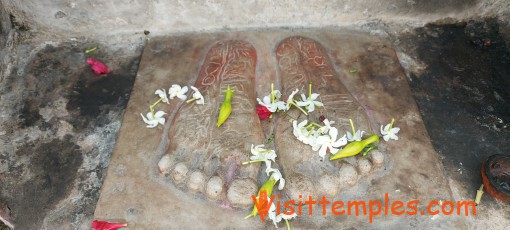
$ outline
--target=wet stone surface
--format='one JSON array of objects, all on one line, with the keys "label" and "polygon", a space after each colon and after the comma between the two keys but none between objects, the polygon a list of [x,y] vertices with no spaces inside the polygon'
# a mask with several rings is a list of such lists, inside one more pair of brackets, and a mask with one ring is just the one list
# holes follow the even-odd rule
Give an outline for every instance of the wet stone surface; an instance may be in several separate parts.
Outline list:
[{"label": "wet stone surface", "polygon": [[[85,229],[89,226],[113,146],[135,77],[141,48],[130,51],[121,51],[98,41],[87,41],[83,40],[21,45],[17,47],[18,62],[11,75],[4,77],[0,87],[0,117],[1,121],[0,174],[0,199],[8,205],[11,210],[11,216],[16,224],[16,229],[56,229],[66,226],[72,229]],[[107,62],[113,73],[103,77],[94,75],[85,61],[87,57],[95,57]],[[104,47],[95,53],[85,55],[82,51],[99,42]]]}]

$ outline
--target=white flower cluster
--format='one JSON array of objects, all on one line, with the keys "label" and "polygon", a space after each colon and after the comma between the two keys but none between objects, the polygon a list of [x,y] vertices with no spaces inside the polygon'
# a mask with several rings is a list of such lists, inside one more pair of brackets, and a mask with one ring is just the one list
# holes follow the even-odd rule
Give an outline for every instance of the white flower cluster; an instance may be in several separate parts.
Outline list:
[{"label": "white flower cluster", "polygon": [[[311,84],[310,87],[309,96],[307,97],[303,92],[301,95],[301,101],[294,101],[294,97],[299,91],[298,89],[294,90],[288,97],[286,102],[280,100],[282,93],[278,90],[273,90],[273,84],[271,87],[272,89],[270,95],[264,96],[262,100],[258,98],[257,100],[260,105],[265,107],[272,113],[279,111],[289,111],[292,105],[301,110],[306,116],[308,112],[312,112],[316,109],[314,108],[323,106],[323,103],[317,100],[320,95],[316,93],[311,93]],[[301,107],[308,109],[306,113]]]},{"label": "white flower cluster", "polygon": [[[319,155],[324,159],[327,153],[336,154],[340,150],[339,148],[347,144],[348,141],[345,135],[339,138],[338,137],[338,129],[331,126],[335,122],[326,119],[323,121],[325,125],[321,126],[312,122],[311,121],[309,125],[307,119],[299,123],[295,120],[292,121],[293,125],[293,133],[296,138],[305,144],[310,145],[313,151],[318,151]],[[317,130],[314,128],[318,128]]]},{"label": "white flower cluster", "polygon": [[[182,100],[186,100],[187,98],[186,93],[188,92],[188,88],[187,86],[181,87],[180,85],[174,84],[173,84],[169,90],[169,97],[170,99],[174,99],[176,97]],[[198,104],[203,104],[205,103],[204,99],[202,95],[196,87],[192,86],[190,86],[190,87],[194,92],[192,96],[193,98],[187,101],[187,103],[194,101]],[[163,92],[161,95],[161,90],[157,90],[156,92],[164,102],[169,103],[163,88]],[[157,92],[160,91],[160,93]]]},{"label": "white flower cluster", "polygon": [[264,148],[264,145],[258,145],[254,147],[252,143],[251,150],[252,156],[250,157],[250,161],[243,162],[243,166],[245,164],[260,162],[264,162],[266,166],[266,173],[268,176],[272,176],[276,181],[277,183],[279,180],[279,189],[282,190],[285,184],[285,180],[279,170],[271,167],[272,163],[270,162],[275,162],[275,160],[277,156],[274,150],[269,150]]},{"label": "white flower cluster", "polygon": [[[325,119],[323,122],[324,126],[311,122],[310,123],[306,120],[299,122],[295,120],[292,121],[293,125],[293,133],[296,138],[303,143],[311,146],[313,151],[318,151],[319,155],[324,159],[327,153],[335,154],[340,151],[340,147],[344,146],[349,142],[361,141],[365,132],[360,130],[355,130],[352,120],[350,120],[352,132],[348,132],[338,139],[338,129],[331,126],[336,122]],[[394,120],[392,122],[384,127],[381,124],[381,133],[385,141],[389,141],[391,139],[398,140],[398,136],[395,135],[401,130],[397,127],[392,127]]]},{"label": "white flower cluster", "polygon": [[[186,100],[187,98],[186,93],[189,91],[187,86],[182,87],[174,83],[168,90],[168,97],[165,89],[156,89],[155,94],[159,96],[159,100],[150,106],[150,111],[144,118],[143,114],[140,114],[143,120],[147,124],[147,128],[154,128],[159,124],[164,125],[166,119],[162,116],[168,114],[163,111],[154,112],[154,106],[161,102],[169,104],[171,99],[172,101],[176,97],[182,100]],[[193,86],[190,86],[194,92],[191,99],[186,102],[188,103],[194,101],[198,104],[205,104],[204,98],[197,88]]]},{"label": "white flower cluster", "polygon": [[[251,150],[252,156],[250,157],[250,161],[244,162],[243,161],[243,165],[246,164],[258,162],[264,162],[266,166],[266,173],[269,177],[273,179],[275,184],[278,183],[278,189],[281,190],[285,187],[285,180],[279,170],[271,167],[271,162],[275,162],[277,156],[274,150],[269,150],[264,148],[264,145],[258,145],[254,147],[252,143]],[[271,205],[268,214],[269,218],[272,220],[276,227],[278,227],[277,224],[283,219],[288,220],[292,218],[297,216],[295,213],[291,215],[287,215],[283,214],[276,215],[275,211],[276,209],[274,203],[271,202]],[[259,199],[259,197],[256,198]]]}]

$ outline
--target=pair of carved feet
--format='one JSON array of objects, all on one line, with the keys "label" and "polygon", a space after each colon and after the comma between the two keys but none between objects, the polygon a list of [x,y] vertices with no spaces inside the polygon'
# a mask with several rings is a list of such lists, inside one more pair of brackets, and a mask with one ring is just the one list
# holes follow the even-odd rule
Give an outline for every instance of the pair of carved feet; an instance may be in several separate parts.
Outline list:
[{"label": "pair of carved feet", "polygon": [[[253,204],[251,197],[265,180],[264,163],[242,165],[243,161],[249,160],[251,145],[265,144],[267,140],[259,118],[256,113],[257,104],[255,88],[257,57],[256,50],[249,43],[242,41],[226,41],[215,44],[206,56],[195,85],[202,93],[206,101],[206,105],[181,104],[171,122],[169,137],[170,142],[167,152],[158,163],[161,173],[171,178],[176,187],[193,194],[200,193],[209,199],[235,207],[245,207]],[[371,152],[370,157],[360,157],[337,161],[324,160],[308,146],[301,143],[293,136],[291,119],[319,121],[320,113],[316,111],[306,116],[296,109],[284,114],[275,115],[268,126],[274,135],[274,147],[278,156],[277,165],[286,180],[283,195],[289,199],[297,199],[310,196],[315,197],[320,195],[335,196],[342,188],[354,185],[359,177],[370,172],[373,166],[383,164],[383,155],[377,151]],[[275,60],[279,84],[284,99],[295,89],[307,91],[309,83],[312,82],[312,91],[320,94],[320,99],[323,103],[322,115],[335,122],[341,136],[350,129],[348,119],[352,119],[359,129],[369,131],[370,122],[363,108],[348,91],[337,74],[324,48],[316,41],[302,37],[291,37],[280,42],[275,51]],[[224,98],[224,91],[229,84],[235,92],[232,102],[232,113],[226,122],[220,127],[215,127],[219,109]]]}]

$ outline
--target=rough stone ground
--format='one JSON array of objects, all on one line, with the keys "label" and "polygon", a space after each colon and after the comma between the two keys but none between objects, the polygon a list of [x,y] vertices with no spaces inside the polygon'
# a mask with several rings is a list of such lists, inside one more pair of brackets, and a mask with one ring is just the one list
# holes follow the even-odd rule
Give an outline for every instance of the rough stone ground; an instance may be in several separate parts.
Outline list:
[{"label": "rough stone ground", "polygon": [[[11,209],[11,214],[19,229],[55,229],[67,226],[71,229],[86,229],[90,224],[98,195],[115,141],[116,137],[137,71],[143,40],[129,41],[119,46],[107,45],[102,41],[79,38],[64,41],[32,42],[17,45],[11,54],[12,70],[0,79],[0,125],[0,178],[1,182],[0,197]],[[113,72],[106,77],[95,76],[84,60],[88,57],[94,57],[107,63]],[[99,43],[101,49],[89,55],[84,55],[83,50],[94,46]]]},{"label": "rough stone ground", "polygon": [[[0,201],[8,205],[19,229],[87,229],[92,219],[101,186],[135,77],[144,42],[142,36],[128,36],[128,39],[95,40],[83,38],[59,41],[41,41],[30,39],[8,46],[10,67],[1,69],[0,84]],[[476,23],[466,23],[429,26],[421,28],[396,28],[382,24],[372,24],[362,28],[374,35],[389,38],[399,52],[400,62],[409,74],[411,87],[435,149],[442,158],[448,181],[454,198],[459,200],[472,199],[480,183],[479,166],[485,157],[494,153],[508,154],[509,149],[505,143],[508,139],[509,105],[508,84],[509,53],[503,36],[499,32],[497,22],[490,20],[482,20]],[[504,229],[510,218],[510,206],[486,196],[478,208],[478,216],[469,221],[469,228],[483,228]],[[95,77],[84,61],[86,55],[81,52],[97,43],[101,44],[101,50],[90,55],[104,61],[114,70],[107,78]],[[486,47],[479,47],[479,40],[489,37],[493,45]],[[418,222],[413,226],[403,226],[421,228]]]},{"label": "rough stone ground", "polygon": [[[435,149],[441,157],[452,192],[456,200],[472,199],[481,184],[480,166],[488,156],[495,154],[510,154],[510,147],[506,144],[510,138],[510,77],[510,56],[508,44],[502,29],[494,18],[481,21],[470,21],[444,25],[432,24],[399,38],[402,45],[398,46],[404,53],[416,55],[415,68],[409,68],[410,84]],[[495,228],[504,228],[510,219],[510,205],[485,195],[478,209],[477,221],[474,226],[483,227],[484,220],[491,220],[486,223]]]}]

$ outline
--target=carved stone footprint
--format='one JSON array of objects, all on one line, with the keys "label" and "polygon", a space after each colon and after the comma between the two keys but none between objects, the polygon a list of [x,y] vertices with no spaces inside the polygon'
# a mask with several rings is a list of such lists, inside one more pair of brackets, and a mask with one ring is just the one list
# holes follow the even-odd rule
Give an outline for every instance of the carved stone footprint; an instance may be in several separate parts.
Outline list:
[{"label": "carved stone footprint", "polygon": [[303,144],[294,137],[292,124],[289,119],[295,119],[299,122],[305,119],[319,123],[320,109],[322,109],[324,116],[331,121],[337,122],[332,126],[339,128],[339,137],[344,135],[346,131],[351,131],[348,119],[352,119],[357,129],[369,131],[369,121],[362,107],[353,97],[342,83],[334,69],[324,48],[314,40],[302,37],[291,37],[281,41],[276,50],[278,73],[281,81],[284,98],[297,88],[307,96],[309,83],[312,82],[312,92],[320,94],[320,100],[324,103],[324,107],[318,108],[307,117],[296,109],[292,109],[285,115],[278,117],[276,132],[276,145],[279,163],[282,167],[287,181],[285,190],[291,199],[307,198],[308,196],[327,195],[335,196],[341,188],[357,183],[358,175],[366,173],[366,166],[371,167],[371,162],[365,157],[352,158],[347,160],[328,161],[329,154],[323,159],[307,145]]},{"label": "carved stone footprint", "polygon": [[[160,170],[171,177],[175,185],[181,189],[193,193],[202,193],[212,200],[218,200],[225,204],[239,207],[243,207],[252,205],[251,195],[257,192],[256,178],[261,164],[240,165],[250,154],[251,144],[257,145],[263,142],[263,135],[259,120],[255,111],[255,87],[254,82],[256,62],[256,50],[249,44],[242,41],[226,41],[215,44],[208,53],[201,68],[198,78],[194,86],[198,88],[205,98],[205,105],[190,103],[180,107],[172,122],[169,134],[170,145],[166,155],[159,162]],[[224,91],[228,85],[235,91],[232,101],[232,113],[226,122],[220,127],[216,127],[216,121],[220,107],[225,96]]]}]

